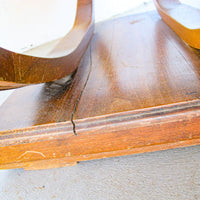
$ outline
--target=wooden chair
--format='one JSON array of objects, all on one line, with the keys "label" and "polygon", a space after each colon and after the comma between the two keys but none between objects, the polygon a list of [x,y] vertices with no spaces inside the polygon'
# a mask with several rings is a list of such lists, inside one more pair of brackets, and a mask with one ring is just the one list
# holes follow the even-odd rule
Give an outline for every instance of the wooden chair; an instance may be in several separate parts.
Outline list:
[{"label": "wooden chair", "polygon": [[[24,86],[28,84],[32,84],[46,82],[50,82],[59,79],[68,75],[72,73],[78,66],[83,55],[87,48],[92,36],[94,27],[93,25],[92,0],[78,0],[77,11],[76,17],[74,25],[72,29],[65,37],[60,39],[38,47],[30,51],[26,52],[22,54],[13,52],[2,48],[0,48],[0,89],[7,89],[20,87]],[[34,56],[30,55],[34,52]]]},{"label": "wooden chair", "polygon": [[154,0],[157,9],[159,13],[162,18],[176,33],[178,35],[190,46],[195,48],[200,49],[200,10],[179,2],[179,0]]}]

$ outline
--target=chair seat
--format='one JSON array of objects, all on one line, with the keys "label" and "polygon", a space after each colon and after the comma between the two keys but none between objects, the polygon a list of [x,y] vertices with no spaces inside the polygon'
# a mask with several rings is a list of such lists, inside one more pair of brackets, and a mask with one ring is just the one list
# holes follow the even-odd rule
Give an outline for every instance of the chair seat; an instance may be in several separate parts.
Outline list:
[{"label": "chair seat", "polygon": [[[92,0],[78,0],[77,11],[76,17],[74,25],[72,29],[65,37],[33,49],[33,50],[20,54],[1,48],[0,49],[0,89],[6,89],[20,87],[24,86],[28,84],[32,84],[48,82],[54,81],[62,78],[74,72],[79,65],[81,59],[85,52],[92,37],[93,33],[94,26],[93,21],[93,13]],[[31,53],[35,52],[33,57]]]}]

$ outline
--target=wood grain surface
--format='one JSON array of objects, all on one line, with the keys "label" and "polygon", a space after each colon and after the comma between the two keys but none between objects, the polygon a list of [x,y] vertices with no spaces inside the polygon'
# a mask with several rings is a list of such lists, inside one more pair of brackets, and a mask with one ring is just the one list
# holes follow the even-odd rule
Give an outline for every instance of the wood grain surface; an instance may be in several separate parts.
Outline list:
[{"label": "wood grain surface", "polygon": [[200,51],[192,48],[187,45],[165,24],[155,12],[150,12],[111,20],[97,24],[95,33],[91,43],[78,69],[71,82],[67,81],[60,84],[43,84],[17,89],[0,108],[0,168],[14,168],[39,169],[63,166],[73,164],[78,161],[153,151],[200,144]]},{"label": "wood grain surface", "polygon": [[154,0],[156,6],[159,13],[164,21],[182,38],[186,43],[195,48],[200,49],[200,10],[180,2],[179,0]]}]

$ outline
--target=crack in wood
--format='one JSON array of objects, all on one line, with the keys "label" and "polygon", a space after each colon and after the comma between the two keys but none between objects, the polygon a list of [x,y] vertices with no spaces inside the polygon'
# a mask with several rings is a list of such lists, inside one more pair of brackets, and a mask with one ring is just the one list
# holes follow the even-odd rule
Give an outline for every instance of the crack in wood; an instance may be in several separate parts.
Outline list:
[{"label": "crack in wood", "polygon": [[90,66],[86,81],[85,82],[82,90],[81,91],[79,96],[76,102],[73,110],[71,116],[71,121],[73,128],[73,132],[75,136],[79,136],[78,135],[76,131],[76,125],[74,121],[74,116],[76,111],[81,98],[85,88],[88,82],[92,69],[92,63],[91,48],[91,44],[90,46]]}]

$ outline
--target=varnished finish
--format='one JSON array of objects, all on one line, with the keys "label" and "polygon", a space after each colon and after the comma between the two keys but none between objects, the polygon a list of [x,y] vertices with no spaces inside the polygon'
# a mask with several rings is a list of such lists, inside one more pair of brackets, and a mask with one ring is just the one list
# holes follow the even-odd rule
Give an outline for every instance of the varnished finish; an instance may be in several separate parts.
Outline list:
[{"label": "varnished finish", "polygon": [[200,49],[200,10],[184,4],[180,3],[179,0],[154,0],[156,6],[159,13],[164,21],[182,38],[186,43],[195,48]]},{"label": "varnished finish", "polygon": [[[31,51],[26,52],[23,54],[16,53],[2,48],[0,48],[0,89],[7,89],[24,86],[24,84],[28,84],[48,82],[56,80],[64,77],[70,74],[77,68],[80,63],[80,61],[86,50],[91,39],[93,32],[92,0],[78,0],[78,3],[76,19],[73,27],[71,31],[63,38],[57,41],[50,44],[46,44]],[[30,56],[31,52],[37,52],[34,56]],[[39,51],[43,52],[43,55],[37,55]],[[48,49],[45,51],[44,49]]]},{"label": "varnished finish", "polygon": [[92,41],[73,79],[71,84],[43,84],[21,88],[16,90],[0,108],[0,168],[14,168],[37,169],[62,166],[79,161],[154,151],[200,144],[200,61],[200,51],[187,46],[154,12],[116,19],[98,24]]}]

